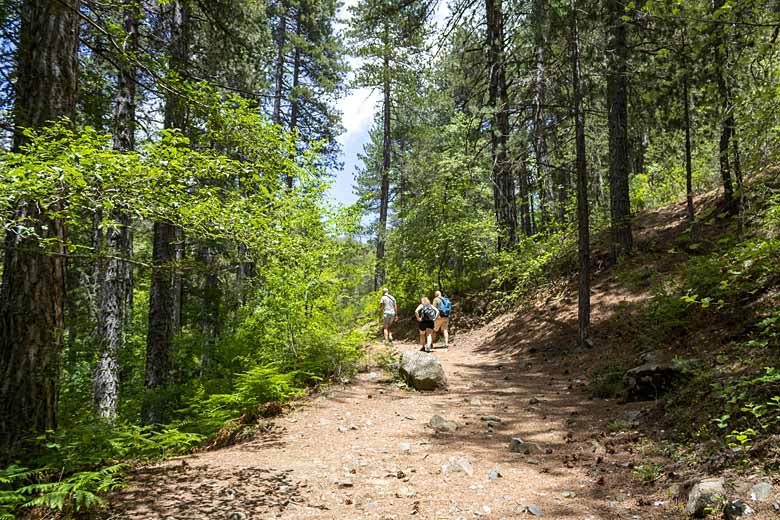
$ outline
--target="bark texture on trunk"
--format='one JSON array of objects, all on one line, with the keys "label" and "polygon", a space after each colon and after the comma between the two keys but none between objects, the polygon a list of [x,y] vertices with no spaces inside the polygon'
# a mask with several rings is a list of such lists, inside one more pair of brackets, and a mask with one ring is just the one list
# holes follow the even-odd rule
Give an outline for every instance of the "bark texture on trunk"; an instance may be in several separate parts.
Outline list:
[{"label": "bark texture on trunk", "polygon": [[686,179],[686,212],[691,234],[691,238],[694,242],[699,240],[698,226],[696,220],[693,196],[692,175],[692,152],[690,102],[689,87],[689,79],[686,72],[683,78],[684,113],[685,135],[685,157]]},{"label": "bark texture on trunk", "polygon": [[580,85],[580,70],[579,41],[576,5],[576,0],[571,0],[571,46],[572,80],[574,100],[573,107],[575,123],[577,190],[578,245],[579,271],[578,312],[578,338],[581,345],[586,345],[589,336],[590,314],[590,261],[589,228],[588,183],[586,161],[585,122],[583,106],[583,98]]},{"label": "bark texture on trunk", "polygon": [[508,158],[507,144],[509,129],[509,103],[505,70],[504,39],[504,27],[501,0],[486,0],[488,60],[489,70],[489,96],[488,105],[493,109],[491,131],[492,175],[496,221],[499,232],[498,250],[509,249],[517,243],[517,215],[514,180]]},{"label": "bark texture on trunk", "polygon": [[[98,250],[97,271],[96,278],[99,282],[97,308],[97,336],[100,354],[93,381],[93,394],[98,415],[112,422],[116,418],[119,396],[119,369],[118,356],[123,340],[123,328],[126,322],[126,306],[129,302],[127,294],[132,290],[130,283],[130,264],[121,257],[131,255],[132,247],[129,215],[117,210],[111,218],[122,227],[107,229]],[[135,0],[124,0],[122,7],[122,24],[125,35],[122,49],[125,54],[120,60],[120,67],[117,74],[117,90],[114,114],[114,149],[125,152],[133,150],[135,146],[136,88],[137,67],[132,57],[138,50],[138,32],[140,13]]]},{"label": "bark texture on trunk", "polygon": [[[301,55],[301,48],[296,44],[293,55],[293,63],[292,86],[290,96],[291,107],[290,108],[290,130],[295,132],[298,128],[298,119],[300,107],[300,101],[298,92],[298,88],[300,83]],[[303,14],[300,5],[297,11],[295,33],[298,38],[302,38],[302,18]],[[292,176],[288,174],[286,180],[287,188],[291,190],[294,184],[294,180]]]},{"label": "bark texture on trunk", "polygon": [[280,15],[277,39],[277,54],[275,68],[275,85],[273,115],[273,122],[278,125],[281,125],[281,103],[283,98],[285,66],[285,49],[287,34],[287,18],[289,6],[283,0],[280,4]]},{"label": "bark texture on trunk", "polygon": [[[733,117],[731,114],[731,105],[729,91],[720,66],[719,65],[717,82],[719,94],[721,98],[722,115],[722,119],[720,127],[719,148],[719,163],[722,182],[724,189],[724,200],[727,208],[730,210],[734,209],[734,191],[729,157],[730,145],[733,128]],[[716,52],[718,56],[721,54]]]},{"label": "bark texture on trunk", "polygon": [[[546,135],[546,123],[544,107],[546,100],[546,69],[545,54],[547,46],[547,36],[546,21],[547,17],[545,0],[533,0],[532,15],[534,30],[534,52],[535,66],[533,111],[533,141],[537,175],[538,179],[548,179],[548,151]],[[563,211],[559,209],[558,216],[562,221]]]},{"label": "bark texture on trunk", "polygon": [[633,245],[629,191],[629,168],[627,62],[628,58],[627,35],[627,26],[622,18],[625,14],[625,6],[621,0],[607,0],[609,22],[611,30],[608,40],[608,51],[607,96],[610,160],[609,176],[610,188],[611,255],[613,262],[631,253]]},{"label": "bark texture on trunk", "polygon": [[518,196],[520,199],[520,223],[522,231],[526,237],[530,237],[533,233],[531,214],[532,212],[529,199],[530,194],[528,178],[528,170],[526,161],[522,157],[519,162],[518,183]]},{"label": "bark texture on trunk", "polygon": [[[64,225],[62,221],[50,218],[36,201],[20,201],[15,217],[25,219],[24,228],[32,229],[39,239],[28,236],[17,227],[6,232],[2,284],[0,291],[0,451],[8,449],[24,436],[57,428],[58,382],[64,325],[63,316],[65,293]],[[55,2],[43,0],[25,0],[21,10],[20,38],[17,50],[17,69],[14,148],[18,152],[25,140],[21,128],[39,127],[60,116],[74,117],[78,82],[79,2],[75,0]],[[43,245],[40,239],[53,239],[52,245]]]},{"label": "bark texture on trunk", "polygon": [[[160,221],[153,225],[152,273],[151,277],[145,379],[145,386],[151,393],[145,406],[144,417],[148,423],[165,422],[165,408],[158,392],[169,383],[173,367],[173,341],[178,325],[177,320],[180,315],[181,291],[180,279],[174,264],[183,239],[176,226],[168,222]],[[169,68],[181,77],[186,76],[190,38],[190,8],[186,0],[174,0],[171,6],[171,40],[169,46]],[[184,100],[174,94],[169,94],[165,104],[165,128],[187,129],[187,106]]]},{"label": "bark texture on trunk", "polygon": [[207,372],[211,363],[213,351],[220,333],[220,314],[222,295],[219,278],[216,271],[216,256],[213,252],[210,244],[206,243],[199,247],[199,257],[204,273],[202,289],[202,299],[203,311],[200,324],[203,335],[201,359],[201,377]]},{"label": "bark texture on trunk", "polygon": [[[719,26],[715,30],[720,31],[713,44],[716,81],[721,103],[721,114],[719,145],[719,161],[721,177],[724,190],[724,201],[728,211],[734,211],[736,208],[733,183],[729,155],[730,144],[734,131],[734,123],[733,108],[730,91],[727,81],[724,62],[726,58],[720,46],[725,42],[724,28]],[[716,11],[723,7],[725,0],[713,0],[713,10]]]},{"label": "bark texture on trunk", "polygon": [[386,49],[383,65],[383,135],[382,158],[382,167],[380,185],[380,207],[379,224],[377,238],[375,283],[374,288],[378,291],[384,283],[385,277],[385,268],[384,261],[386,241],[389,199],[389,173],[391,161],[392,144],[391,137],[391,101],[390,62],[389,51]]},{"label": "bark texture on trunk", "polygon": [[[174,311],[175,301],[172,280],[173,263],[175,256],[175,241],[176,237],[175,226],[158,221],[153,228],[153,253],[152,258],[153,266],[150,291],[149,325],[147,339],[145,386],[153,392],[165,387],[169,381],[173,366]],[[152,395],[145,412],[145,420],[149,423],[158,423],[164,421],[162,403]]]}]

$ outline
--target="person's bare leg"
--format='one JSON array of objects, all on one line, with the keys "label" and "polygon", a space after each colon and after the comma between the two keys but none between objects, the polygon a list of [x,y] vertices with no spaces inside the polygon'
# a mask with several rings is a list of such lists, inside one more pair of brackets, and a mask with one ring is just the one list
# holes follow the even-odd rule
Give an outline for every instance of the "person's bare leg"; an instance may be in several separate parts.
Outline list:
[{"label": "person's bare leg", "polygon": [[420,346],[424,346],[425,344],[425,331],[421,330],[420,332],[419,330],[419,342]]},{"label": "person's bare leg", "polygon": [[448,328],[444,328],[443,332],[445,348],[449,346],[449,339]]},{"label": "person's bare leg", "polygon": [[385,325],[383,328],[384,338],[385,341],[388,341],[389,337],[389,330],[388,326]]},{"label": "person's bare leg", "polygon": [[432,345],[433,331],[432,329],[427,329],[426,334],[426,345],[427,349],[432,349]]}]

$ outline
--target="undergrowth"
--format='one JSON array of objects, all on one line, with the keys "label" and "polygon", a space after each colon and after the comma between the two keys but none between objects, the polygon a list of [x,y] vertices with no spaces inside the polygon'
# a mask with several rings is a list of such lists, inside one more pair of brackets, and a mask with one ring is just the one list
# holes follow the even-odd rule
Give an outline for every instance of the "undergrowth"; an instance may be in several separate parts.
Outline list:
[{"label": "undergrowth", "polygon": [[67,518],[105,506],[104,494],[125,486],[125,474],[132,464],[149,462],[187,453],[203,447],[211,449],[250,439],[259,431],[270,428],[267,419],[282,412],[287,402],[303,395],[308,388],[333,377],[342,377],[354,371],[361,355],[359,347],[365,340],[364,333],[350,333],[336,343],[304,346],[303,342],[294,357],[278,355],[258,359],[259,364],[232,376],[222,391],[209,390],[198,384],[170,424],[142,426],[128,421],[111,424],[88,413],[64,427],[28,441],[21,451],[26,456],[0,471],[0,520],[12,519],[24,509],[48,510],[55,511]]},{"label": "undergrowth", "polygon": [[713,458],[711,453],[701,453],[708,462],[719,464],[735,463],[744,464],[759,457],[758,448],[780,433],[780,338],[780,245],[780,195],[757,191],[749,212],[742,217],[750,224],[741,238],[732,229],[714,244],[710,253],[691,257],[681,266],[682,280],[679,285],[658,291],[646,308],[644,323],[647,332],[675,350],[698,358],[688,383],[668,397],[668,420],[676,425],[677,432],[700,445],[706,439],[716,439],[727,448],[726,455]]}]

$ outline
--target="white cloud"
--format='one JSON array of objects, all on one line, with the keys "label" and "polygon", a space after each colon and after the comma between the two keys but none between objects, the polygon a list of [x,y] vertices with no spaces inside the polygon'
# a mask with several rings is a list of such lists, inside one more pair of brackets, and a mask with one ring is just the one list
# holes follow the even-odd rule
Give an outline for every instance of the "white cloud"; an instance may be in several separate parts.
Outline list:
[{"label": "white cloud", "polygon": [[377,103],[381,97],[378,92],[368,88],[361,88],[352,91],[338,102],[338,108],[342,113],[342,123],[346,131],[340,138],[342,143],[346,143],[353,140],[354,134],[360,134],[367,133],[373,119]]}]

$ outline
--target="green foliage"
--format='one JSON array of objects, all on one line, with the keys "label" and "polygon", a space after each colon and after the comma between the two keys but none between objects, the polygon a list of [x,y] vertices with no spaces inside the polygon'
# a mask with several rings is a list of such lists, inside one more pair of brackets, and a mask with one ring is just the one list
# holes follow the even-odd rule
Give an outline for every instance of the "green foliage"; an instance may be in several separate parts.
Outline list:
[{"label": "green foliage", "polygon": [[633,468],[632,473],[633,476],[642,483],[646,485],[651,485],[663,474],[664,466],[663,464],[651,463],[644,463]]},{"label": "green foliage", "polygon": [[401,354],[392,347],[390,348],[380,348],[373,353],[373,363],[382,370],[396,382],[401,382],[401,376],[400,370],[401,360]]},{"label": "green foliage", "polygon": [[574,256],[576,249],[576,237],[568,231],[561,231],[545,236],[537,236],[522,240],[514,249],[499,254],[494,267],[491,288],[499,297],[498,302],[510,305],[533,290],[541,287],[572,269],[576,260]]},{"label": "green foliage", "polygon": [[196,394],[188,412],[200,429],[215,431],[229,420],[248,414],[254,417],[259,417],[259,406],[272,401],[283,402],[290,398],[301,394],[301,388],[295,385],[302,375],[296,372],[281,373],[277,366],[257,366],[244,373],[235,375],[235,386],[232,393],[204,395]]},{"label": "green foliage", "polygon": [[629,424],[624,420],[620,419],[616,419],[607,424],[607,428],[609,431],[615,433],[623,430],[627,428]]},{"label": "green foliage", "polygon": [[0,520],[13,520],[15,517],[15,511],[27,502],[28,498],[20,492],[20,488],[30,481],[37,478],[40,474],[40,470],[30,470],[26,468],[14,465],[8,467],[0,470]]},{"label": "green foliage", "polygon": [[596,370],[591,376],[588,385],[589,394],[597,398],[613,398],[621,395],[624,389],[623,380],[623,376],[627,368],[618,364],[610,363]]},{"label": "green foliage", "polygon": [[101,506],[106,502],[98,495],[124,487],[123,474],[128,467],[124,464],[114,464],[95,471],[83,471],[72,474],[65,478],[61,478],[61,473],[52,468],[43,468],[32,470],[17,466],[10,466],[0,471],[0,519],[13,519],[19,508],[45,508],[67,513],[91,511]]},{"label": "green foliage", "polygon": [[60,481],[32,484],[23,487],[18,490],[20,494],[33,497],[24,503],[24,507],[43,507],[59,511],[72,511],[77,512],[93,510],[105,503],[103,499],[98,496],[99,493],[106,493],[123,487],[122,473],[127,467],[123,464],[116,464],[97,471],[87,471],[76,473]]},{"label": "green foliage", "polygon": [[[778,196],[762,194],[759,187],[744,217],[754,223],[748,234],[741,237],[727,234],[720,238],[710,254],[689,257],[682,270],[683,276],[678,286],[669,285],[651,300],[646,322],[660,342],[678,341],[682,338],[703,355],[707,352],[706,364],[691,367],[692,378],[682,391],[670,398],[669,405],[681,422],[700,426],[694,437],[719,436],[735,453],[746,454],[771,436],[780,432],[780,374],[776,367],[780,344],[778,333],[780,315],[774,305],[780,283],[780,268],[776,260],[780,254],[780,243],[776,233]],[[732,339],[722,340],[722,344],[704,345],[686,335],[692,330],[715,328],[727,328]],[[692,396],[708,396],[703,405],[694,409],[689,408]]]},{"label": "green foliage", "polygon": [[448,126],[436,129],[430,128],[418,135],[420,152],[406,162],[408,182],[417,185],[414,196],[402,201],[404,218],[399,221],[388,237],[387,277],[401,305],[412,306],[424,295],[431,297],[434,288],[441,288],[445,294],[479,289],[485,278],[479,274],[487,270],[494,245],[495,236],[492,217],[489,207],[489,194],[481,183],[487,173],[482,164],[469,164],[469,158],[465,152],[466,141],[471,123],[463,117],[455,117]]},{"label": "green foliage", "polygon": [[59,467],[65,473],[70,473],[91,467],[98,467],[114,460],[130,460],[147,461],[187,453],[200,444],[206,437],[202,434],[184,431],[174,426],[157,427],[128,424],[111,425],[94,419],[49,433],[39,438],[39,448],[37,452],[36,462],[44,466]]},{"label": "green foliage", "polygon": [[764,374],[759,376],[753,375],[745,376],[732,379],[723,384],[712,384],[718,398],[722,399],[725,404],[724,414],[714,420],[720,430],[728,431],[726,438],[731,440],[733,444],[748,448],[747,444],[755,437],[780,431],[780,369],[773,367],[765,367]]}]

